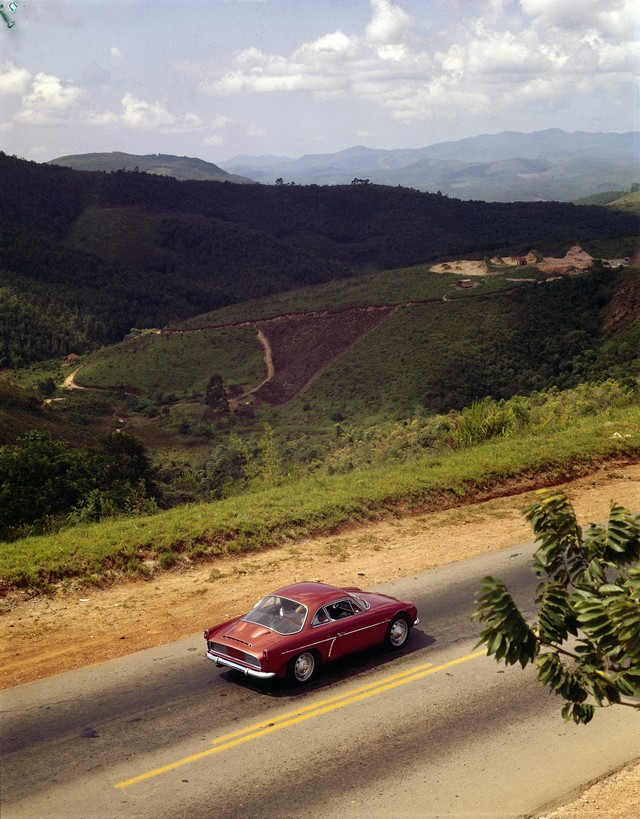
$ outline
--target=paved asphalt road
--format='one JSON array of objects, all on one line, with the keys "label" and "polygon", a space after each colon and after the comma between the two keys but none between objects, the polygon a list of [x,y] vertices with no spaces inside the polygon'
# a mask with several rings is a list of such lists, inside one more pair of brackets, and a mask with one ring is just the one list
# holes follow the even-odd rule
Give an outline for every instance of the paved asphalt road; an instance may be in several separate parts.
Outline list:
[{"label": "paved asphalt road", "polygon": [[[640,755],[640,715],[622,707],[598,713],[589,727],[564,724],[559,714],[561,702],[536,683],[530,670],[506,669],[475,650],[478,628],[470,621],[480,577],[490,573],[504,579],[521,605],[532,601],[535,579],[528,567],[532,548],[529,544],[386,584],[379,589],[417,602],[421,622],[400,654],[374,650],[327,667],[321,677],[305,690],[248,682],[204,659],[204,641],[200,635],[114,661],[11,689],[2,693],[2,819],[121,817],[242,817],[518,817],[568,795],[585,783]],[[203,604],[203,627],[210,624]]]}]

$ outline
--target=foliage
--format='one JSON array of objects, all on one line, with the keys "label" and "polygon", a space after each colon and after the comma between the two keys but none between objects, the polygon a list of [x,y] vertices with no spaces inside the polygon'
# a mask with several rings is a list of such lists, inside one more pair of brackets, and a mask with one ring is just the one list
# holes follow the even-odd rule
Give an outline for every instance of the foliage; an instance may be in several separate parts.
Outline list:
[{"label": "foliage", "polygon": [[474,401],[471,406],[452,416],[445,440],[453,448],[460,448],[472,446],[497,436],[504,436],[527,428],[531,419],[526,399],[516,398],[508,402],[496,402],[486,398]]},{"label": "foliage", "polygon": [[571,390],[560,391],[555,388],[528,396],[515,396],[511,399],[498,401],[486,398],[458,411],[454,410],[444,415],[427,415],[417,410],[412,418],[386,422],[362,428],[351,424],[340,423],[340,432],[331,442],[326,453],[316,451],[312,467],[316,470],[343,473],[356,468],[377,467],[398,463],[409,463],[429,453],[438,458],[451,449],[469,448],[494,438],[512,438],[527,434],[536,435],[550,430],[567,431],[583,418],[606,418],[609,413],[637,404],[640,393],[640,383],[607,381],[600,384],[583,384]]},{"label": "foliage", "polygon": [[153,498],[157,494],[151,461],[145,446],[139,439],[121,432],[104,436],[96,445],[85,450],[73,449],[44,432],[32,431],[19,438],[15,445],[0,447],[0,538],[11,539],[42,531],[53,530],[68,522],[83,520],[99,520],[111,514],[140,514],[153,508]]},{"label": "foliage", "polygon": [[407,417],[418,404],[428,412],[445,412],[452,408],[460,409],[488,396],[497,399],[547,390],[553,386],[566,390],[586,381],[605,380],[613,367],[619,377],[638,374],[638,347],[632,343],[636,324],[618,328],[605,338],[601,331],[602,306],[609,304],[619,276],[631,279],[633,272],[614,274],[609,270],[540,284],[521,285],[512,292],[478,292],[473,295],[400,307],[365,337],[332,362],[291,406],[299,416],[302,404],[322,408],[327,419],[337,410],[351,420]]},{"label": "foliage", "polygon": [[215,417],[228,416],[230,412],[223,379],[218,373],[210,378],[205,391],[204,401],[207,406],[209,412]]},{"label": "foliage", "polygon": [[16,446],[0,448],[0,537],[11,536],[25,526],[36,523],[46,524],[47,519],[68,511],[79,502],[88,489],[88,476],[77,453],[69,450],[63,443],[52,439],[49,435],[33,431],[21,437]]},{"label": "foliage", "polygon": [[[434,454],[429,451],[411,461],[374,468],[354,468],[345,473],[282,476],[277,486],[253,486],[252,490],[211,502],[191,503],[144,517],[106,519],[94,524],[63,529],[48,536],[33,537],[2,544],[0,551],[0,578],[10,585],[41,588],[66,578],[106,578],[114,572],[145,572],[143,558],[163,554],[163,561],[211,559],[222,553],[263,549],[276,542],[332,531],[339,526],[391,513],[439,509],[475,497],[479,491],[494,491],[535,474],[542,484],[582,474],[608,458],[637,458],[640,454],[637,432],[640,419],[640,406],[636,404],[601,415],[576,418],[568,435],[565,429],[551,428],[537,435],[532,433],[496,438],[470,448]],[[188,489],[193,474],[178,463],[169,471],[176,476],[170,490],[175,494]],[[228,445],[221,457],[235,458],[235,452]],[[218,476],[224,486],[224,468]]]},{"label": "foliage", "polygon": [[566,701],[561,713],[565,719],[585,724],[593,718],[595,707],[619,704],[640,708],[640,515],[635,516],[622,507],[612,504],[607,527],[591,524],[585,533],[578,524],[571,504],[562,492],[555,490],[541,493],[540,501],[524,509],[525,516],[531,524],[539,545],[534,555],[534,569],[539,580],[535,602],[539,613],[534,624],[528,624],[502,581],[487,577],[483,580],[474,619],[483,624],[480,643],[486,645],[488,654],[508,665],[518,663],[524,668],[530,663],[536,664],[538,680]]}]

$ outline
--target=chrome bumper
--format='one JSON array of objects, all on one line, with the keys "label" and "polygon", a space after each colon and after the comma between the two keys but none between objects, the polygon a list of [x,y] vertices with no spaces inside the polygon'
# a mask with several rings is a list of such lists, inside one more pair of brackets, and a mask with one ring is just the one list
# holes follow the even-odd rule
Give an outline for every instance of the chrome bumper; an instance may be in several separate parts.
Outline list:
[{"label": "chrome bumper", "polygon": [[227,658],[213,654],[208,651],[207,650],[206,657],[215,663],[217,667],[223,666],[231,668],[246,675],[262,679],[267,679],[276,676],[274,672],[265,672],[242,665]]}]

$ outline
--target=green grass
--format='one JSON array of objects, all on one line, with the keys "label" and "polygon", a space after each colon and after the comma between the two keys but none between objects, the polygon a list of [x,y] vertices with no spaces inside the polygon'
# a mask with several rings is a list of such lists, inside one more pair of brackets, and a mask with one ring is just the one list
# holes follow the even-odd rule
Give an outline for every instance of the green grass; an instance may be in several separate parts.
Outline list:
[{"label": "green grass", "polygon": [[617,458],[636,460],[640,455],[640,407],[631,407],[573,421],[569,428],[555,428],[542,434],[496,439],[478,446],[435,458],[425,457],[408,464],[369,470],[354,470],[348,474],[310,477],[287,484],[211,503],[191,504],[149,517],[111,520],[88,526],[77,526],[49,536],[36,537],[3,544],[0,550],[0,578],[10,586],[45,589],[57,581],[76,578],[88,582],[101,582],[120,573],[143,574],[150,571],[143,561],[152,557],[161,567],[169,567],[184,557],[194,560],[211,560],[220,554],[247,553],[315,534],[332,532],[345,523],[428,509],[441,509],[473,499],[479,491],[504,487],[521,480],[542,487],[588,471],[603,460]]},{"label": "green grass", "polygon": [[[224,308],[189,319],[177,326],[193,327],[231,323],[266,318],[293,312],[307,312],[317,310],[343,310],[356,306],[383,305],[442,298],[455,293],[455,284],[467,276],[460,274],[431,272],[429,264],[380,272],[298,289]],[[505,276],[498,275],[478,278],[479,287],[472,292],[476,294],[513,288],[513,283],[507,281]],[[509,276],[516,275],[517,268],[505,269]]]},{"label": "green grass", "polygon": [[78,382],[88,386],[115,387],[123,385],[134,387],[140,392],[155,391],[182,397],[194,394],[202,395],[211,376],[218,373],[227,384],[237,383],[242,384],[257,382],[264,377],[263,351],[256,339],[255,329],[248,327],[175,335],[146,334],[110,347],[90,357],[78,375]]},{"label": "green grass", "polygon": [[640,191],[634,191],[623,196],[607,204],[607,206],[613,209],[636,214],[640,214]]}]

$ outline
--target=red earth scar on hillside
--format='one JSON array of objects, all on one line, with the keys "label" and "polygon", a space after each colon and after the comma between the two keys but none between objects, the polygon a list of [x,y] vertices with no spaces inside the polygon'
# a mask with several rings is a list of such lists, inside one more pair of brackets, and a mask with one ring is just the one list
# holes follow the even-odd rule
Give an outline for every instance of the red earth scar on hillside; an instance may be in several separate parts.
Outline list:
[{"label": "red earth scar on hillside", "polygon": [[301,392],[336,358],[373,329],[397,308],[393,306],[354,308],[338,313],[295,314],[255,323],[270,345],[274,376],[261,386],[258,393],[260,400],[273,405],[280,405],[292,399]]}]

